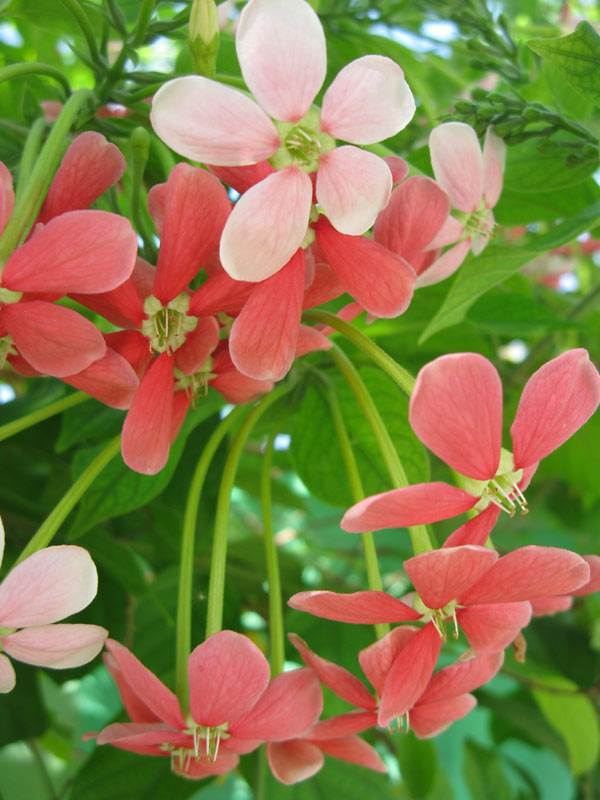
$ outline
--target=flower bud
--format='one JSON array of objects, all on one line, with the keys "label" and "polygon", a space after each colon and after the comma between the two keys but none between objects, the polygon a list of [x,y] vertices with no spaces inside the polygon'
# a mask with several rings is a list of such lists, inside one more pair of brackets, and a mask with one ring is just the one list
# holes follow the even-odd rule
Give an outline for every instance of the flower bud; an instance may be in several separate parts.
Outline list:
[{"label": "flower bud", "polygon": [[200,75],[211,78],[215,72],[216,57],[219,46],[219,29],[217,8],[214,0],[194,0],[191,10],[188,44],[194,61],[195,72]]}]

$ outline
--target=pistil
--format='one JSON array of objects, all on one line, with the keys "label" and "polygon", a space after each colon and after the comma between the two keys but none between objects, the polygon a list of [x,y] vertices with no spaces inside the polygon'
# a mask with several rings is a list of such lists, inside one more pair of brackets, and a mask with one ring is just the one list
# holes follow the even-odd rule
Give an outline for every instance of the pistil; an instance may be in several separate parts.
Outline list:
[{"label": "pistil", "polygon": [[188,334],[195,329],[198,319],[188,314],[190,303],[190,296],[185,291],[173,299],[165,306],[155,297],[151,294],[144,302],[143,308],[148,318],[142,322],[141,331],[150,340],[150,349],[157,353],[172,353],[185,343]]}]

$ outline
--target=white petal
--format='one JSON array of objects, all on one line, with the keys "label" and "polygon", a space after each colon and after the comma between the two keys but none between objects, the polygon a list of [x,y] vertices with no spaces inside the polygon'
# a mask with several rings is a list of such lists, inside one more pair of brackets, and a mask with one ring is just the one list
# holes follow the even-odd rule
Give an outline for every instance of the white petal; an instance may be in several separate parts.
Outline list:
[{"label": "white petal", "polygon": [[377,215],[389,202],[392,186],[392,176],[389,168],[383,159],[371,153],[352,146],[344,146],[332,150],[323,157],[317,174],[316,195],[320,205],[333,226],[342,233],[352,235],[360,235],[373,225]]},{"label": "white petal", "polygon": [[371,144],[393,136],[405,127],[413,117],[415,110],[414,98],[399,66],[389,58],[376,55],[369,55],[353,61],[340,71],[324,96],[322,110],[322,129],[334,137],[357,144]]},{"label": "white petal", "polygon": [[2,654],[0,654],[0,693],[9,693],[14,687],[16,682],[16,678],[13,666],[8,658]]},{"label": "white petal", "polygon": [[477,209],[481,201],[483,192],[483,157],[477,136],[473,128],[462,122],[447,122],[433,129],[429,138],[429,144],[432,166],[436,180],[450,196],[453,207],[471,213]]},{"label": "white petal", "polygon": [[326,71],[326,47],[324,33],[318,17],[309,4],[303,0],[251,0],[242,11],[236,37],[236,47],[241,68],[246,83],[262,107],[276,120],[297,122],[308,110],[315,96],[323,84]]},{"label": "white petal", "polygon": [[312,182],[306,173],[292,167],[272,174],[249,189],[238,201],[223,230],[220,248],[220,258],[223,266],[233,279],[255,282],[261,281],[273,274],[286,264],[300,246],[306,234],[312,198]]},{"label": "white petal", "polygon": [[153,127],[158,136],[177,153],[193,160],[218,166],[239,166],[253,164],[266,159],[273,155],[279,145],[277,130],[271,121],[255,102],[239,91],[200,76],[188,76],[170,81],[161,87],[154,97],[150,118]]},{"label": "white petal", "polygon": [[36,627],[30,627],[12,634],[2,639],[2,647],[11,657],[26,663],[54,668],[63,668],[76,667],[89,662],[101,651],[109,631],[99,626],[84,624],[59,624]]},{"label": "white petal", "polygon": [[502,189],[506,158],[506,145],[504,141],[493,133],[493,129],[490,125],[486,132],[483,149],[484,171],[484,193],[487,207],[491,208],[495,206],[500,196]]}]

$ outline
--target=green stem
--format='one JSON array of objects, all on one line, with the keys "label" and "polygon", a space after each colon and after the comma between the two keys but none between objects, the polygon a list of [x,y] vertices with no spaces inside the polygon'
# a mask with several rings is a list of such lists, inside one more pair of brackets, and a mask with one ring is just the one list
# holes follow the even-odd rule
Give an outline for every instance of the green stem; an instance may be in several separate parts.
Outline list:
[{"label": "green stem", "polygon": [[133,48],[139,47],[142,43],[145,35],[153,12],[156,5],[157,0],[142,0],[142,2],[131,44]]},{"label": "green stem", "polygon": [[68,97],[71,93],[71,88],[68,80],[62,71],[50,65],[38,62],[29,62],[13,64],[0,69],[0,83],[12,80],[19,77],[34,74],[46,75],[53,78],[62,85]]},{"label": "green stem", "polygon": [[76,480],[44,521],[20,555],[14,565],[16,565],[35,552],[49,545],[62,523],[96,478],[120,450],[121,435],[109,442],[107,447],[92,461]]},{"label": "green stem", "polygon": [[413,376],[386,353],[367,336],[350,324],[330,312],[314,309],[303,312],[303,321],[323,323],[335,329],[360,349],[375,363],[410,397],[414,388],[415,380]]},{"label": "green stem", "polygon": [[206,443],[192,478],[186,504],[182,534],[176,632],[176,672],[175,677],[176,691],[183,713],[189,710],[189,686],[187,666],[191,649],[192,607],[192,595],[194,564],[194,554],[198,509],[206,475],[213,458],[224,437],[243,411],[243,406],[233,410],[216,428]]},{"label": "green stem", "polygon": [[[332,387],[328,387],[325,392],[325,397],[328,403],[342,454],[354,502],[356,503],[364,499],[365,495],[357,464],[348,433],[341,411],[337,395]],[[362,532],[362,539],[369,589],[373,591],[383,591],[383,587],[374,540],[372,532]],[[390,626],[386,623],[374,625],[377,638],[383,638],[390,630]]]},{"label": "green stem", "polygon": [[7,439],[16,434],[44,420],[56,415],[85,401],[90,399],[89,395],[82,392],[74,392],[42,408],[25,415],[17,419],[0,426],[0,441]]},{"label": "green stem", "polygon": [[[368,390],[351,361],[341,349],[335,343],[328,352],[334,360],[354,394],[372,431],[381,453],[392,483],[395,488],[407,486],[409,482],[399,457],[383,421]],[[408,527],[415,555],[433,549],[426,527],[421,525]]]},{"label": "green stem", "polygon": [[244,445],[254,426],[262,414],[289,389],[289,384],[277,388],[263,397],[247,416],[234,440],[223,471],[218,498],[213,542],[207,606],[206,638],[222,629],[222,621],[227,549],[227,531],[231,497],[237,469]]},{"label": "green stem", "polygon": [[90,21],[87,15],[77,0],[59,0],[67,8],[78,24],[86,41],[92,61],[96,64],[102,63],[96,42],[94,30]]},{"label": "green stem", "polygon": [[29,178],[41,146],[43,136],[47,126],[46,121],[42,118],[37,118],[31,127],[24,145],[18,170],[18,185],[17,193],[25,188],[29,182]]},{"label": "green stem", "polygon": [[260,491],[265,551],[269,593],[269,618],[270,640],[271,670],[272,678],[279,674],[283,671],[285,655],[285,644],[283,620],[281,584],[277,550],[274,539],[274,532],[272,514],[271,471],[274,452],[274,442],[280,426],[278,423],[269,435],[264,452],[260,484]]},{"label": "green stem", "polygon": [[0,270],[12,252],[18,245],[22,237],[33,221],[51,179],[55,172],[63,153],[64,141],[82,108],[94,98],[93,93],[87,89],[81,89],[72,95],[64,106],[50,133],[31,173],[27,185],[15,203],[15,207],[0,239]]}]

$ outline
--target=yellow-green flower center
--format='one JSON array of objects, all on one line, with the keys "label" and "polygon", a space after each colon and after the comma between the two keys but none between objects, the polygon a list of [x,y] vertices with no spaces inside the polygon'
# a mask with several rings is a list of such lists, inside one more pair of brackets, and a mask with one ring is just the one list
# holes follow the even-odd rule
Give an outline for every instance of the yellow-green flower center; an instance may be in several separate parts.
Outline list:
[{"label": "yellow-green flower center", "polygon": [[523,477],[523,469],[515,470],[513,454],[509,451],[502,448],[499,466],[494,478],[489,481],[480,481],[461,475],[461,482],[464,489],[471,494],[481,498],[473,508],[478,511],[483,511],[492,503],[512,517],[518,510],[522,514],[528,514],[527,501],[518,485]]},{"label": "yellow-green flower center", "polygon": [[212,373],[213,365],[213,359],[209,356],[202,366],[200,370],[188,376],[176,368],[174,369],[175,381],[175,391],[185,391],[190,399],[191,405],[195,408],[199,398],[206,397],[208,390],[208,384],[210,380],[216,377],[216,373]]},{"label": "yellow-green flower center", "polygon": [[335,139],[328,134],[320,130],[320,111],[313,106],[297,123],[275,121],[281,144],[273,156],[269,159],[269,163],[277,170],[283,169],[294,165],[304,172],[311,173],[317,171],[321,157],[336,146]]},{"label": "yellow-green flower center", "polygon": [[184,291],[165,306],[155,297],[151,295],[144,300],[143,308],[148,318],[142,322],[141,331],[150,340],[150,347],[154,352],[161,353],[165,352],[172,353],[185,343],[188,334],[194,330],[198,322],[197,318],[188,314],[190,302],[190,296]]}]

